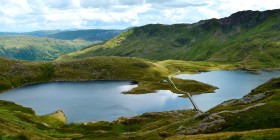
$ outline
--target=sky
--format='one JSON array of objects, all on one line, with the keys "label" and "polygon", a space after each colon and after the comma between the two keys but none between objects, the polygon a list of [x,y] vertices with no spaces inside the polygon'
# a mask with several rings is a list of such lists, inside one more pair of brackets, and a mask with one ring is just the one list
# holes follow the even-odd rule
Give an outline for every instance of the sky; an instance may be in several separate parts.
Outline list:
[{"label": "sky", "polygon": [[53,30],[58,29],[62,30],[71,29],[124,29],[129,27],[140,26],[148,24],[154,24],[158,23],[163,24],[188,23],[194,23],[203,20],[213,18],[220,18],[228,16],[238,11],[247,10],[257,10],[261,11],[280,8],[280,0],[0,0],[0,32],[23,32],[39,30]]}]

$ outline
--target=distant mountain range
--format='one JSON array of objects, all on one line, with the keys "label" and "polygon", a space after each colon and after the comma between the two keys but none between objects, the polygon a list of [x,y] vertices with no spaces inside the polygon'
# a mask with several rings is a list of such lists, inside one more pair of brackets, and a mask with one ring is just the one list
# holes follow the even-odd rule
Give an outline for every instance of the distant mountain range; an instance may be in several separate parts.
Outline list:
[{"label": "distant mountain range", "polygon": [[60,60],[65,59],[70,59],[83,58],[95,56],[130,56],[139,57],[157,60],[175,59],[184,60],[207,61],[214,61],[232,63],[237,63],[247,68],[268,68],[266,67],[276,68],[280,68],[280,10],[269,10],[264,12],[256,11],[243,11],[235,13],[228,17],[220,19],[215,19],[203,20],[193,24],[178,24],[170,25],[152,24],[133,28],[106,42],[102,44],[95,45],[86,49],[63,56],[59,58]]},{"label": "distant mountain range", "polygon": [[120,34],[123,30],[101,30],[97,29],[85,30],[78,30],[73,30],[66,31],[56,30],[44,30],[31,32],[19,33],[0,32],[0,56],[8,58],[12,58],[26,60],[51,60],[55,59],[59,56],[65,54],[79,50],[100,42],[108,40]]},{"label": "distant mountain range", "polygon": [[0,56],[7,57],[5,58],[10,58],[26,60],[52,60],[57,58],[58,56],[72,52],[82,49],[90,45],[94,44],[95,43],[83,40],[70,40],[72,41],[65,40],[61,40],[44,37],[39,37],[29,36],[19,35],[21,36],[16,35],[18,36],[0,36]]},{"label": "distant mountain range", "polygon": [[108,30],[96,29],[92,29],[90,30],[82,30],[68,31],[64,31],[49,35],[47,37],[64,40],[68,40],[81,39],[89,41],[105,41],[110,39],[118,35],[124,31],[122,30]]},{"label": "distant mountain range", "polygon": [[66,31],[60,30],[42,30],[30,32],[17,33],[13,32],[0,32],[0,36],[7,35],[13,36],[18,35],[29,35],[39,37],[48,37],[56,39],[66,40],[70,40],[81,39],[94,42],[97,41],[105,41],[110,39],[118,35],[124,31],[126,30],[114,30],[96,29],[92,29],[84,30],[74,29],[72,30],[64,30]]},{"label": "distant mountain range", "polygon": [[54,34],[62,31],[59,30],[37,30],[39,31],[27,32],[18,33],[14,32],[0,32],[0,35],[14,35],[12,36],[17,35],[28,35],[40,37],[44,37],[52,34]]}]

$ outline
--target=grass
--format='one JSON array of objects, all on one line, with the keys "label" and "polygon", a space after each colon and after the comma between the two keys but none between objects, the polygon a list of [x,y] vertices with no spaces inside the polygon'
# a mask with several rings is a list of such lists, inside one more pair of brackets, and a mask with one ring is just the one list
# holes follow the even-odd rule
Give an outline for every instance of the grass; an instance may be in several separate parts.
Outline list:
[{"label": "grass", "polygon": [[[213,19],[201,21],[193,24],[185,24],[163,25],[160,24],[148,25],[133,28],[106,42],[102,44],[94,45],[86,49],[61,56],[57,60],[64,60],[85,58],[95,56],[114,56],[137,57],[160,61],[169,59],[195,61],[206,61],[236,64],[245,69],[279,69],[280,65],[279,56],[280,52],[279,47],[279,10],[273,10],[261,12],[253,11],[241,12],[226,18],[227,19]],[[224,23],[224,21],[232,21]]]},{"label": "grass", "polygon": [[[130,94],[139,94],[155,92],[158,90],[170,90],[175,93],[181,93],[174,89],[174,88],[167,78],[169,74],[173,73],[173,70],[162,63],[155,63],[141,58],[117,57],[94,57],[92,58],[82,59],[67,61],[41,62],[37,62],[21,61],[1,58],[0,79],[2,79],[0,83],[0,92],[27,84],[44,82],[59,81],[82,81],[105,80],[130,80],[138,83],[138,87],[126,92]],[[195,93],[213,92],[216,88],[210,85],[195,81],[187,80],[174,79],[179,88],[188,92]],[[191,62],[183,62],[182,60],[181,64],[186,63],[193,63]],[[207,70],[208,65],[202,66]],[[215,64],[215,66],[219,66]]]},{"label": "grass", "polygon": [[[242,139],[248,140],[255,139],[279,139],[280,135],[279,116],[279,98],[280,94],[279,86],[280,78],[274,79],[255,89],[249,94],[245,96],[251,96],[260,93],[267,92],[271,95],[263,99],[248,104],[236,103],[232,103],[225,107],[220,105],[203,114],[199,117],[193,117],[197,116],[197,112],[193,110],[180,110],[161,112],[145,113],[141,115],[129,118],[121,117],[112,122],[106,122],[102,121],[98,122],[91,122],[83,124],[78,124],[74,123],[70,124],[64,124],[64,122],[52,115],[42,116],[37,116],[32,109],[23,107],[7,101],[0,101],[0,136],[4,139],[72,139],[133,139],[137,140],[144,139],[207,139],[219,139],[223,140]],[[217,124],[208,128],[204,132],[200,132],[196,135],[185,135],[185,131],[192,127],[196,126],[203,120],[213,113],[217,113],[226,110],[234,110],[239,109],[253,105],[259,103],[267,103],[263,106],[246,111],[234,114],[228,114],[224,113],[220,114],[224,117],[225,121],[221,124]],[[215,127],[221,128],[219,129],[214,129]]]},{"label": "grass", "polygon": [[7,58],[11,58],[25,60],[52,60],[57,58],[58,56],[72,52],[85,48],[90,45],[94,44],[93,42],[81,40],[80,39],[72,40],[61,40],[44,37],[25,36],[21,36],[20,35],[16,36],[0,36],[0,56],[6,57]]},{"label": "grass", "polygon": [[223,63],[214,62],[198,61],[192,61],[174,60],[166,60],[162,61],[156,62],[160,65],[165,67],[171,71],[171,72],[176,73],[179,71],[183,73],[195,73],[208,71],[221,70],[231,70],[241,68],[241,66],[237,64]]},{"label": "grass", "polygon": [[[62,113],[58,113],[42,116],[36,115],[32,109],[23,107],[7,101],[0,101],[0,131],[1,137],[11,139],[22,139],[26,138],[33,139],[57,139],[59,138],[68,139],[163,139],[168,137],[172,138],[176,135],[186,135],[188,129],[192,129],[199,125],[202,121],[214,113],[218,113],[225,110],[238,110],[260,103],[266,103],[265,105],[239,113],[220,113],[226,122],[219,123],[202,131],[197,134],[221,132],[216,135],[212,134],[193,136],[193,138],[223,138],[227,139],[250,138],[255,132],[249,130],[264,129],[259,132],[270,129],[274,132],[272,128],[279,128],[279,112],[275,111],[280,108],[279,97],[280,93],[279,84],[280,78],[271,80],[265,84],[253,90],[248,97],[261,93],[269,93],[269,96],[264,99],[247,104],[240,102],[232,103],[227,106],[219,105],[200,116],[196,117],[198,112],[191,110],[181,110],[162,112],[146,113],[142,115],[129,118],[122,117],[112,122],[100,122],[81,124],[65,124]],[[170,82],[163,82],[168,75],[179,70],[189,73],[200,71],[223,69],[232,69],[237,67],[237,65],[206,62],[189,62],[172,60],[159,62],[154,62],[139,58],[109,57],[95,57],[93,58],[81,59],[66,61],[44,62],[35,62],[14,60],[1,58],[0,68],[1,90],[2,91],[27,84],[40,82],[63,81],[79,81],[102,80],[128,80],[137,81],[140,86],[126,93],[137,94],[151,92],[161,89],[167,89],[176,92]],[[178,88],[192,93],[209,92],[213,91],[215,87],[194,81],[172,78]],[[252,138],[273,138],[278,136],[273,133],[265,135],[259,135]],[[239,131],[250,131],[244,133]],[[209,122],[213,121],[210,118]]]},{"label": "grass", "polygon": [[166,139],[169,140],[186,140],[184,139],[193,140],[276,140],[280,139],[280,129],[278,128],[274,128],[276,129],[271,129],[255,130],[240,132],[224,132],[212,134],[204,134],[185,136],[177,136]]}]

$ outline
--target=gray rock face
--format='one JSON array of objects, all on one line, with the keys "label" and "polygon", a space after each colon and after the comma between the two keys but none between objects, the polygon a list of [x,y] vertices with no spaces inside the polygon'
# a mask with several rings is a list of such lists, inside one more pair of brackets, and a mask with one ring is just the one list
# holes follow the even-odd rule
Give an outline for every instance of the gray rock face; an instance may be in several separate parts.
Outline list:
[{"label": "gray rock face", "polygon": [[255,101],[260,100],[268,96],[268,94],[264,93],[258,93],[260,94],[253,95],[248,97],[246,96],[240,99],[240,101],[244,102],[246,104],[251,103]]},{"label": "gray rock face", "polygon": [[[196,125],[192,127],[187,128],[187,131],[186,129],[185,134],[195,134],[199,132],[203,132],[207,130],[207,129],[219,124],[220,124],[226,121],[220,114],[225,113],[232,113],[234,114],[242,112],[247,111],[250,109],[261,106],[265,105],[265,103],[260,103],[238,110],[233,110],[231,111],[225,110],[215,113],[210,114],[201,121]],[[253,99],[256,99],[261,97],[263,96],[257,95],[259,96],[254,96],[257,97]],[[196,114],[197,118],[203,114]],[[182,131],[182,129],[180,132],[181,135]],[[218,129],[220,128],[215,128]]]},{"label": "gray rock face", "polygon": [[269,96],[270,94],[265,92],[264,93],[260,93],[253,95],[244,96],[243,98],[239,99],[235,99],[224,102],[221,104],[219,105],[226,106],[240,104],[247,104],[257,101],[261,100]]}]

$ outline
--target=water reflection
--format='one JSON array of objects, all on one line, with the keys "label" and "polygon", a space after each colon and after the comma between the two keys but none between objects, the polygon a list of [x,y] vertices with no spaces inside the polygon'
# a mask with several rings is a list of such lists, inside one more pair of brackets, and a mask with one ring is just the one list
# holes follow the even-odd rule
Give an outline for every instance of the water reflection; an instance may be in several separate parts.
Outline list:
[{"label": "water reflection", "polygon": [[[65,113],[68,119],[68,122],[77,122],[96,121],[103,120],[110,121],[122,116],[130,117],[148,112],[155,112],[182,109],[194,108],[188,98],[180,98],[179,95],[166,90],[160,90],[156,93],[144,94],[140,95],[122,94],[123,91],[127,91],[137,86],[138,85],[133,85],[128,81],[97,81],[93,82],[59,82],[39,84],[26,86],[0,94],[0,100],[9,100],[21,105],[33,108],[37,114],[42,115],[54,112],[58,109],[62,109]],[[194,75],[184,74],[176,76],[179,78],[188,79],[192,79],[211,84],[220,88],[214,93],[201,94],[193,96],[193,97],[200,109],[205,111],[227,100],[235,98],[240,98],[259,85],[274,77],[280,76],[280,72],[263,72],[262,74],[258,75],[242,71],[214,71]]]},{"label": "water reflection", "polygon": [[77,122],[94,121],[105,120],[110,121],[122,116],[133,116],[149,112],[162,111],[192,108],[192,106],[188,99],[178,97],[179,95],[166,90],[161,90],[156,93],[154,93],[139,95],[122,94],[123,91],[130,90],[138,85],[131,85],[129,81],[97,81],[95,82],[60,82],[50,83],[31,85],[12,90],[0,95],[0,99],[12,101],[25,106],[33,108],[37,114],[42,115],[54,112],[58,109],[62,109],[65,113],[68,119],[68,122]]},{"label": "water reflection", "polygon": [[269,80],[270,79],[274,77],[279,77],[280,75],[280,71],[268,72],[263,72],[260,74],[255,74],[244,71],[211,71],[213,72],[208,72],[197,74],[185,74],[177,75],[176,77],[184,79],[191,79],[199,81],[213,85],[220,88],[215,91],[215,93],[209,93],[205,94],[195,95],[193,97],[200,109],[205,111],[227,100],[231,99],[240,98],[247,94],[253,89]]}]

